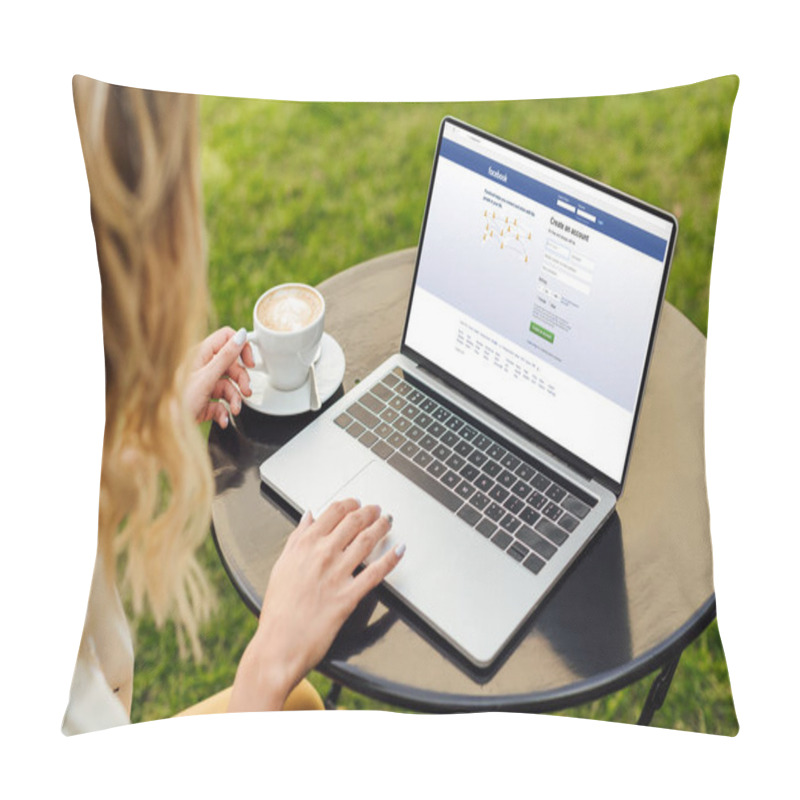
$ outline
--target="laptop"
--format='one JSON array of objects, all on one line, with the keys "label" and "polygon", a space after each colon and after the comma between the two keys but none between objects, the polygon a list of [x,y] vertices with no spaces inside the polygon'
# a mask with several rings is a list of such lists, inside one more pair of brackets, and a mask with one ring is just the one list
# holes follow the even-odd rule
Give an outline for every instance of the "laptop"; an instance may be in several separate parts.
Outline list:
[{"label": "laptop", "polygon": [[332,501],[354,496],[393,515],[393,528],[368,561],[402,542],[408,546],[403,559],[385,581],[385,588],[477,669],[489,668],[612,513],[623,486],[677,232],[674,216],[454,118],[446,117],[440,126],[401,348],[262,464],[259,471],[265,485],[298,512],[310,509],[317,515]]}]

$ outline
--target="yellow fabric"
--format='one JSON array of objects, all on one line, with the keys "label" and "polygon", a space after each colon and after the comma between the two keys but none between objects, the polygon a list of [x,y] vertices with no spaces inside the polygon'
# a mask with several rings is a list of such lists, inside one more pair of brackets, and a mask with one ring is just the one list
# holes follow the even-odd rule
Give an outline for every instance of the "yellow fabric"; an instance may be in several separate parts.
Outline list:
[{"label": "yellow fabric", "polygon": [[[324,710],[324,705],[320,696],[307,679],[303,679],[288,697],[283,709],[285,711],[312,710]],[[233,687],[229,687],[176,714],[177,717],[205,714],[223,713],[227,711]]]}]

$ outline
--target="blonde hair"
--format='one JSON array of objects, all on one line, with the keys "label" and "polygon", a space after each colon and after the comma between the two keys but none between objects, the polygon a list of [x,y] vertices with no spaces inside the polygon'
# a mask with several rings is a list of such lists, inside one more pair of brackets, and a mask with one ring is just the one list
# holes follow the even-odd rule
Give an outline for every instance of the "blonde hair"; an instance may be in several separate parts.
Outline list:
[{"label": "blonde hair", "polygon": [[209,613],[214,598],[194,553],[207,534],[213,480],[204,440],[182,403],[186,353],[204,332],[207,311],[206,272],[199,171],[197,102],[194,96],[121,87],[75,76],[72,88],[91,197],[91,212],[101,276],[106,386],[106,418],[100,490],[98,557],[105,559],[106,574],[113,576],[119,567],[136,616],[148,608],[160,627],[169,617],[176,622],[182,655],[187,637],[196,658],[201,656],[197,625]]}]

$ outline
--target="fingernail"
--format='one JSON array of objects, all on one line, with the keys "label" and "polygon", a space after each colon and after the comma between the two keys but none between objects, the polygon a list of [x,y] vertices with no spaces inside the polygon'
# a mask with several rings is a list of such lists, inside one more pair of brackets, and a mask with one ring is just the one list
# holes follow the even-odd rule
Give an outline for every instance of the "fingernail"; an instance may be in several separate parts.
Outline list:
[{"label": "fingernail", "polygon": [[387,520],[390,525],[393,523],[393,517],[391,514],[387,514],[386,517]]},{"label": "fingernail", "polygon": [[306,510],[301,519],[300,522],[303,523],[312,521],[312,513],[309,508],[308,510]]},{"label": "fingernail", "polygon": [[220,423],[223,428],[227,426],[229,420],[228,417],[227,413],[224,413],[221,419]]},{"label": "fingernail", "polygon": [[395,553],[398,558],[402,557],[406,550],[406,546],[404,543],[399,545],[395,548]]},{"label": "fingernail", "polygon": [[247,332],[245,328],[240,328],[236,333],[233,338],[234,343],[237,345],[243,345],[247,337]]}]

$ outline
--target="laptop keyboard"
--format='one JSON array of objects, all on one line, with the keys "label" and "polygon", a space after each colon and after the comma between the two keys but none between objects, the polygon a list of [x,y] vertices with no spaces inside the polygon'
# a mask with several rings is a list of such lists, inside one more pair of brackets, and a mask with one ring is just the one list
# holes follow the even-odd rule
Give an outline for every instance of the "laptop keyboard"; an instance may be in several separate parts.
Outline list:
[{"label": "laptop keyboard", "polygon": [[475,423],[466,420],[444,401],[413,384],[398,370],[387,375],[333,421],[360,443],[437,500],[522,565],[537,574],[574,531],[596,501],[580,492],[539,463],[510,449],[490,436]]}]

